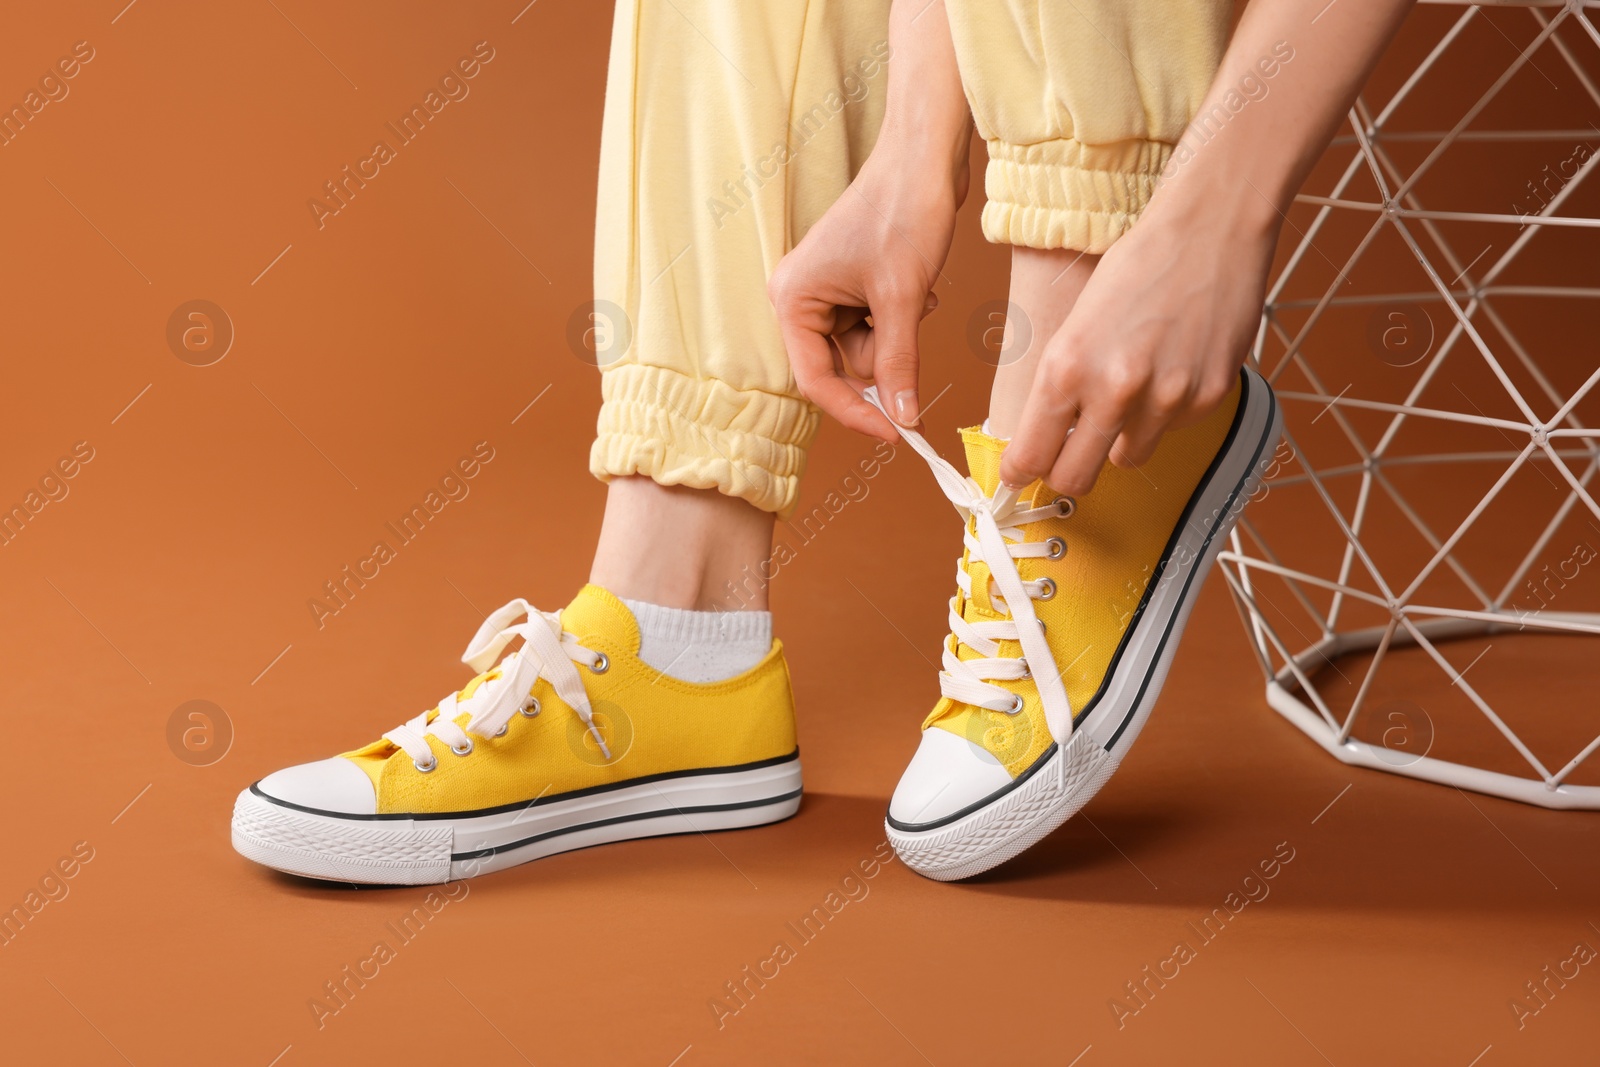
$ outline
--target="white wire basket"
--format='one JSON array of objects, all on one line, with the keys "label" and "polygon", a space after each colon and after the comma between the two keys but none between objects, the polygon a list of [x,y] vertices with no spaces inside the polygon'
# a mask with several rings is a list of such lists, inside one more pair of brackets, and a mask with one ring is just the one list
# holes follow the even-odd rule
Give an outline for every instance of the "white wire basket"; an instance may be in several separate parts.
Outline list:
[{"label": "white wire basket", "polygon": [[1600,225],[1590,176],[1600,163],[1600,41],[1594,1],[1421,8],[1405,32],[1431,34],[1432,47],[1381,106],[1360,99],[1308,188],[1284,232],[1295,245],[1268,294],[1253,356],[1285,405],[1287,443],[1263,494],[1244,515],[1220,559],[1265,679],[1268,704],[1342,762],[1553,808],[1600,809],[1600,707],[1592,695],[1596,647],[1576,636],[1600,634],[1600,510],[1591,489],[1599,468],[1600,393],[1588,398],[1600,375]]}]

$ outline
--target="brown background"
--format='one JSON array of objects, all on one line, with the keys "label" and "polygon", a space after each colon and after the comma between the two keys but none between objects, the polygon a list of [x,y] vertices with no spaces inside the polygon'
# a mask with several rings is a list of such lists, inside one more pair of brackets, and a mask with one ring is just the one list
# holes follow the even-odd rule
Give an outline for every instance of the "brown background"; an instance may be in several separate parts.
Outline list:
[{"label": "brown background", "polygon": [[[1339,766],[1271,713],[1222,584],[1209,584],[1148,736],[1088,812],[1005,870],[963,886],[934,885],[893,864],[720,1029],[707,1004],[880,845],[885,804],[931,699],[958,526],[924,468],[904,452],[787,567],[773,594],[797,679],[809,795],[797,819],[762,831],[650,841],[561,856],[475,881],[320,1029],[308,1003],[426,896],[420,889],[350,891],[272,875],[231,852],[227,821],[235,792],[273,768],[347,748],[395,724],[463,680],[456,656],[484,611],[515,595],[559,607],[585,577],[604,493],[583,471],[598,400],[594,371],[566,348],[567,317],[588,297],[593,197],[609,8],[564,2],[367,5],[358,10],[292,1],[217,4],[116,1],[38,5],[0,33],[0,100],[18,99],[73,42],[89,40],[96,56],[0,157],[0,383],[6,402],[0,500],[8,508],[80,440],[95,457],[0,555],[5,740],[0,905],[18,903],[78,841],[95,856],[0,955],[9,1062],[297,1064],[459,1059],[488,1063],[1208,1063],[1524,1063],[1595,1056],[1600,970],[1588,966],[1519,1032],[1507,1002],[1581,941],[1600,947],[1600,843],[1593,814],[1543,811]],[[978,237],[973,196],[946,272],[953,284],[924,333],[933,438],[952,453],[953,427],[978,420],[988,370],[965,345],[967,314],[1004,293],[1005,254]],[[319,231],[304,203],[479,40],[497,52],[460,100]],[[481,439],[497,456],[424,533],[320,630],[305,604]],[[1592,645],[1524,642],[1486,658],[1480,669],[1555,723],[1592,723]],[[1283,842],[1296,857],[1244,913],[1120,1030],[1108,1005]],[[1449,123],[1537,29],[1524,12],[1503,12],[1472,37],[1417,128]],[[1568,146],[1544,143],[1463,161],[1462,205],[1498,210]],[[238,335],[224,360],[194,368],[167,348],[167,317],[192,298],[224,307]],[[1518,88],[1497,120],[1592,127],[1596,110],[1546,50],[1550,84]],[[193,767],[169,747],[168,719],[191,699],[221,706],[234,734],[223,759]],[[815,448],[803,508],[819,502],[871,447],[828,425]],[[1594,364],[1580,321],[1545,319],[1542,343],[1569,387]],[[1432,11],[1416,17],[1377,80],[1390,90],[1445,23]],[[1549,253],[1545,270],[1593,269],[1593,241]],[[1373,364],[1356,321],[1341,346],[1361,377]]]}]

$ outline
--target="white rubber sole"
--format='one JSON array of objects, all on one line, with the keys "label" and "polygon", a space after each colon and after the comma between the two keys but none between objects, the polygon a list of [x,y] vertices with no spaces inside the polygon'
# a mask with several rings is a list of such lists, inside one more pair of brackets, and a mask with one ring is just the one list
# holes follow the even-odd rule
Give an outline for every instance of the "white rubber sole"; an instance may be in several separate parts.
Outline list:
[{"label": "white rubber sole", "polygon": [[276,870],[312,878],[356,883],[398,885],[433,884],[484,874],[561,852],[636,838],[742,828],[776,822],[794,815],[801,804],[801,775],[798,754],[781,761],[660,777],[551,798],[537,798],[525,805],[476,813],[412,816],[352,816],[303,808],[270,798],[252,786],[238,795],[232,821],[232,841],[240,855]]},{"label": "white rubber sole", "polygon": [[1024,852],[1078,812],[1111,777],[1147,720],[1164,683],[1182,631],[1202,585],[1246,501],[1255,494],[1273,460],[1272,452],[1281,434],[1281,412],[1268,384],[1248,368],[1234,435],[1198,490],[1158,578],[1152,583],[1106,687],[1090,713],[1077,725],[1065,746],[1053,746],[1042,759],[1005,789],[956,816],[925,828],[906,827],[886,819],[887,838],[906,866],[929,878],[948,882],[980,874]]}]

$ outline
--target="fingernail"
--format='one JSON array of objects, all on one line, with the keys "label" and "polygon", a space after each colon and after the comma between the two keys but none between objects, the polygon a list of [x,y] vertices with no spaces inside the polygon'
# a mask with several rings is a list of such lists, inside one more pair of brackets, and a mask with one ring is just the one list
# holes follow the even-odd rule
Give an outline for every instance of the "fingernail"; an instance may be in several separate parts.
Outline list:
[{"label": "fingernail", "polygon": [[1025,488],[1028,483],[1015,482],[1008,479],[1003,478],[1001,484],[1008,489],[1015,491],[1019,491]]},{"label": "fingernail", "polygon": [[930,312],[938,308],[939,304],[939,299],[936,294],[930,292],[925,301],[925,310]]},{"label": "fingernail", "polygon": [[898,421],[905,426],[914,426],[917,421],[917,396],[915,390],[907,389],[896,394],[894,398],[894,404]]}]

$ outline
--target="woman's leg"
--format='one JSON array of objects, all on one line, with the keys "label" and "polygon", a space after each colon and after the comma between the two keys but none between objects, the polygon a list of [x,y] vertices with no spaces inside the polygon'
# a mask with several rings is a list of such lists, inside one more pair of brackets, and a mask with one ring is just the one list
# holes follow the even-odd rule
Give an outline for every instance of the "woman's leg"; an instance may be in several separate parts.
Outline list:
[{"label": "woman's leg", "polygon": [[[602,143],[594,316],[604,398],[591,470],[612,483],[591,582],[557,616],[515,599],[484,620],[466,659],[479,675],[431,709],[359,749],[271,774],[239,797],[233,826],[236,848],[259,863],[314,877],[385,883],[438,883],[605,841],[771,823],[795,813],[801,795],[792,688],[766,612],[728,609],[763,606],[743,579],[768,558],[774,514],[791,509],[817,416],[795,393],[766,293],[767,273],[844,188],[871,145],[881,107],[885,0],[671,0],[618,0]],[[744,596],[723,595],[732,580]],[[372,815],[407,817],[374,824]]]},{"label": "woman's leg", "polygon": [[766,607],[764,583],[756,597],[730,597],[727,587],[758,571],[770,554],[773,517],[792,510],[818,414],[797,394],[765,288],[778,261],[844,190],[871,148],[882,115],[888,0],[766,0],[759,4],[693,0],[664,4],[620,0],[616,10],[600,167],[595,282],[597,312],[620,316],[610,336],[627,340],[601,355],[603,402],[590,470],[611,486],[592,579],[622,596],[680,608]]}]

